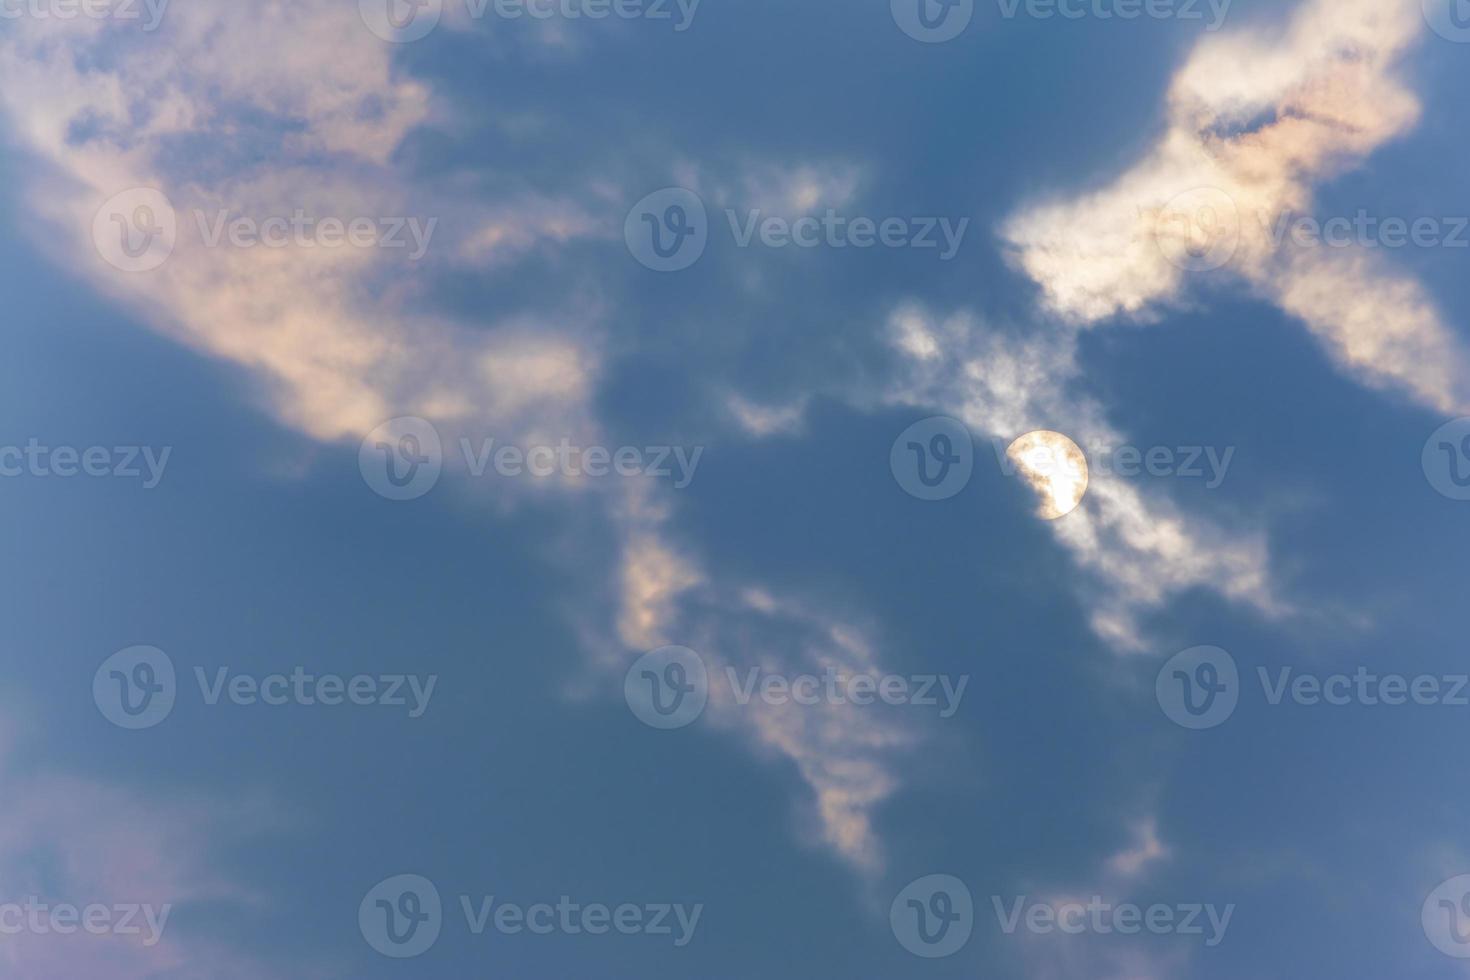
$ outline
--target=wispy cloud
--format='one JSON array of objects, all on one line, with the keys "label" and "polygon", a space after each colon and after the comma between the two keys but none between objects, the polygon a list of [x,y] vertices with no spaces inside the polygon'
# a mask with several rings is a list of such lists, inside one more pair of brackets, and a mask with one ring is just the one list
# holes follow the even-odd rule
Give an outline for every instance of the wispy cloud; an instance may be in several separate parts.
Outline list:
[{"label": "wispy cloud", "polygon": [[1410,129],[1418,118],[1419,103],[1395,73],[1403,56],[1425,31],[1418,0],[1310,0],[1295,13],[1287,29],[1244,30],[1212,36],[1201,42],[1170,85],[1166,129],[1143,159],[1103,188],[1023,208],[1004,228],[1020,266],[1042,287],[1049,308],[1076,323],[1091,324],[1119,315],[1145,316],[1181,299],[1209,268],[1242,278],[1260,295],[1304,322],[1341,366],[1372,386],[1397,389],[1438,410],[1457,413],[1467,407],[1464,352],[1422,285],[1364,248],[1306,250],[1281,247],[1269,234],[1274,217],[1310,207],[1316,185],[1359,163],[1380,146]]}]

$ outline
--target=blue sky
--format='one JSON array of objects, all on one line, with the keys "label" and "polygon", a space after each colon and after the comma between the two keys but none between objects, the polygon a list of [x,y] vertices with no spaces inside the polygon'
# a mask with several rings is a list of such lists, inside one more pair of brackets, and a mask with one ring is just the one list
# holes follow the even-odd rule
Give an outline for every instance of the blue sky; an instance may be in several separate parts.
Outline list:
[{"label": "blue sky", "polygon": [[[705,2],[669,16],[511,18],[458,1],[399,10],[424,36],[395,38],[372,1],[112,7],[100,18],[59,18],[60,0],[0,5],[0,259],[11,355],[0,361],[0,510],[8,682],[0,696],[0,965],[14,978],[783,977],[1271,978],[1465,976],[1470,859],[1459,767],[1460,602],[1470,465],[1464,159],[1465,10],[1437,0],[1233,0],[1217,25],[1205,3],[1122,20],[1126,0],[1047,7],[924,4],[949,40],[912,38],[907,1]],[[629,910],[630,933],[517,929],[515,914],[563,904]],[[658,272],[639,229],[677,230],[676,201],[706,244]],[[1421,703],[1384,704],[1384,677],[1434,678]],[[1109,931],[1130,908],[1174,916],[1160,934]],[[59,933],[56,908],[100,909],[98,935]],[[1222,701],[1207,700],[1200,658],[1236,668]],[[968,896],[974,918],[935,933],[929,919]],[[850,686],[854,677],[905,684],[892,704]],[[888,221],[893,244],[855,245],[856,227]],[[399,937],[431,887],[443,911]],[[953,450],[967,477],[923,479]],[[144,695],[166,663],[171,707]]]}]

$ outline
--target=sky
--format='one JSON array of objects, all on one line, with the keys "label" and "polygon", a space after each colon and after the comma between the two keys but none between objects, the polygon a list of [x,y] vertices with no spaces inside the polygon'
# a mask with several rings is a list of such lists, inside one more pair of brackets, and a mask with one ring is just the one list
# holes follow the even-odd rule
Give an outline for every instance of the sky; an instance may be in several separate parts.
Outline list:
[{"label": "sky", "polygon": [[19,980],[303,980],[460,977],[1144,980],[1470,976],[1470,788],[1455,762],[1470,703],[1460,612],[1470,525],[1470,211],[1464,181],[1470,6],[1460,0],[263,0],[0,0],[0,277],[8,351],[0,363],[0,664],[0,975]]}]

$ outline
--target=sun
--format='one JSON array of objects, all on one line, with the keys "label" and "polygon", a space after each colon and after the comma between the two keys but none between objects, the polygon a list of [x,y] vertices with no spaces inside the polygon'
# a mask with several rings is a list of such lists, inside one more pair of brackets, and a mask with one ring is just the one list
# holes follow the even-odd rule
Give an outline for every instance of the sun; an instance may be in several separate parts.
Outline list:
[{"label": "sun", "polygon": [[1039,498],[1037,513],[1043,520],[1056,520],[1070,513],[1080,505],[1088,489],[1089,475],[1087,461],[1081,449],[1067,436],[1053,431],[1039,430],[1021,436],[1008,447],[1007,456],[1015,465],[1019,473],[1037,493]]}]

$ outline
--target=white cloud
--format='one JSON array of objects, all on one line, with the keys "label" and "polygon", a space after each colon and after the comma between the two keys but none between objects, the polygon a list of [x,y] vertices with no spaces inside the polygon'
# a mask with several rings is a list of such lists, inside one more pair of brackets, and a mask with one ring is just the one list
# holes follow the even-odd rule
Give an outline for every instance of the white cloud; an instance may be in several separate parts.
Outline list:
[{"label": "white cloud", "polygon": [[1452,414],[1466,410],[1465,353],[1421,286],[1373,253],[1354,248],[1335,255],[1309,254],[1274,241],[1269,231],[1277,215],[1309,209],[1315,185],[1354,165],[1417,122],[1419,103],[1396,75],[1398,63],[1424,29],[1418,0],[1310,0],[1298,9],[1286,30],[1239,31],[1205,38],[1177,74],[1170,88],[1166,131],[1141,161],[1101,190],[1033,205],[1012,218],[1005,230],[1019,264],[1042,288],[1049,308],[1076,323],[1089,324],[1117,315],[1146,315],[1183,298],[1190,280],[1221,266],[1304,323],[1342,366],[1371,385],[1402,390],[1424,404]]},{"label": "white cloud", "polygon": [[[1249,528],[1227,528],[1184,514],[1167,498],[1142,493],[1135,484],[1113,473],[1094,472],[1080,507],[1047,526],[1089,576],[1093,629],[1123,650],[1140,651],[1148,647],[1138,625],[1139,616],[1187,589],[1206,587],[1272,616],[1285,610],[1271,583],[1264,534]],[[1022,338],[988,330],[966,312],[940,320],[921,307],[911,304],[893,312],[888,325],[893,346],[908,357],[896,380],[882,396],[885,401],[952,415],[1003,447],[1021,435],[1037,430],[1057,430],[1082,447],[1124,445],[1128,442],[1107,423],[1100,405],[1072,393],[1078,376],[1075,334],[1065,330]]]}]

